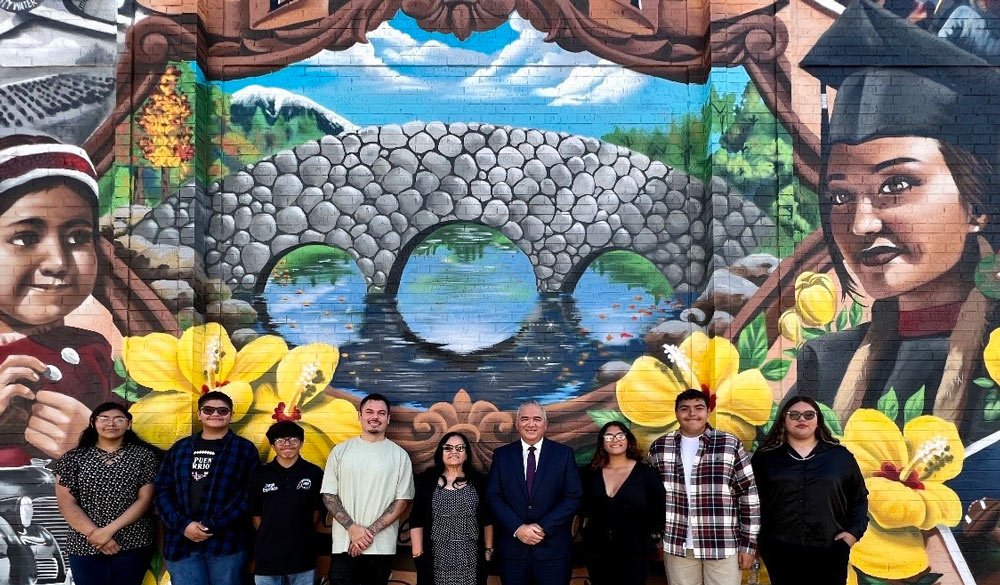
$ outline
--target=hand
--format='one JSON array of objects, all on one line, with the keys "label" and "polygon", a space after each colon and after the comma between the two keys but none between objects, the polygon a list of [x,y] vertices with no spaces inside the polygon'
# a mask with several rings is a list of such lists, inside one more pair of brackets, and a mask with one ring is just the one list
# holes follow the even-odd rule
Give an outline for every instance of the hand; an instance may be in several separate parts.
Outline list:
[{"label": "hand", "polygon": [[662,563],[664,559],[664,555],[663,544],[662,540],[657,539],[655,550],[655,554],[657,561]]},{"label": "hand", "polygon": [[0,412],[5,411],[8,407],[12,398],[16,396],[20,396],[28,400],[35,400],[35,392],[25,385],[40,382],[40,375],[45,371],[45,364],[33,356],[19,355],[11,355],[4,359],[0,366]]},{"label": "hand", "polygon": [[738,553],[739,566],[741,570],[747,570],[751,569],[756,558],[756,556],[743,552]]},{"label": "hand", "polygon": [[197,521],[193,521],[185,528],[184,533],[185,537],[194,542],[203,542],[212,536],[207,527]]},{"label": "hand", "polygon": [[835,536],[835,540],[842,540],[851,548],[857,543],[857,539],[851,534],[847,532],[841,532]]},{"label": "hand", "polygon": [[87,537],[87,542],[99,550],[111,541],[114,533],[107,526],[102,528],[98,528],[91,532]]},{"label": "hand", "polygon": [[31,416],[24,434],[25,440],[50,456],[57,458],[76,446],[83,430],[88,427],[91,411],[87,406],[70,396],[51,391],[41,391],[36,394]]},{"label": "hand", "polygon": [[104,545],[98,548],[101,552],[108,555],[112,555],[116,554],[121,550],[118,544],[113,538]]},{"label": "hand", "polygon": [[423,552],[422,547],[422,543],[419,544],[415,542],[411,542],[411,556],[415,559],[422,556]]},{"label": "hand", "polygon": [[519,527],[515,533],[515,535],[521,542],[530,546],[536,545],[542,541],[544,537],[544,531],[536,524],[531,525],[523,525]]},{"label": "hand", "polygon": [[371,545],[374,540],[374,534],[367,528],[358,524],[353,524],[348,530],[348,534],[350,541],[349,553],[353,556],[358,556]]},{"label": "hand", "polygon": [[491,561],[493,556],[494,551],[492,547],[487,547],[485,551],[485,560],[487,561]]}]

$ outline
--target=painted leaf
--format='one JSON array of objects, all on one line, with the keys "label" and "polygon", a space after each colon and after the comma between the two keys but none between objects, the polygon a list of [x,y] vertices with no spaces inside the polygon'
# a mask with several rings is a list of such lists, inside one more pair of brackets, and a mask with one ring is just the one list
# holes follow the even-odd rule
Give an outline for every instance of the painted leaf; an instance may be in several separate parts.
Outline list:
[{"label": "painted leaf", "polygon": [[779,410],[778,404],[776,403],[772,405],[771,412],[766,423],[760,427],[761,432],[765,435],[768,433],[774,424],[778,414]]},{"label": "painted leaf", "polygon": [[984,388],[988,388],[995,387],[995,384],[991,378],[987,377],[981,377],[973,380],[973,383],[980,387]]},{"label": "painted leaf", "polygon": [[847,328],[849,320],[849,316],[846,309],[839,312],[836,318],[836,330],[843,330]]},{"label": "painted leaf", "polygon": [[613,410],[589,410],[587,413],[596,426],[599,428],[610,422],[619,422],[630,428],[632,423],[620,412]]},{"label": "painted leaf", "polygon": [[843,436],[843,430],[838,417],[832,409],[823,403],[818,403],[821,411],[824,417],[824,422],[831,434],[838,436]]},{"label": "painted leaf", "polygon": [[765,379],[772,381],[779,381],[785,378],[789,371],[791,366],[791,361],[782,359],[771,359],[764,363],[760,370]]},{"label": "painted leaf", "polygon": [[860,324],[863,317],[863,307],[860,303],[855,300],[852,304],[849,315],[849,320],[851,327],[856,327]]},{"label": "painted leaf", "polygon": [[925,386],[922,385],[919,390],[907,399],[904,405],[904,422],[909,422],[910,420],[919,416],[923,413],[925,400]]},{"label": "painted leaf", "polygon": [[827,334],[826,330],[819,328],[815,328],[803,327],[802,332],[803,338],[807,341]]},{"label": "painted leaf", "polygon": [[916,580],[911,582],[911,585],[933,585],[938,584],[939,579],[944,575],[939,573],[927,573]]},{"label": "painted leaf", "polygon": [[899,413],[899,407],[898,398],[894,389],[892,387],[877,401],[877,409],[892,420],[896,419]]},{"label": "painted leaf", "polygon": [[114,371],[118,376],[124,379],[127,375],[127,371],[121,358],[115,358],[113,361],[113,365]]},{"label": "painted leaf", "polygon": [[787,349],[782,351],[782,354],[794,360],[799,358],[798,357],[798,350],[796,349]]},{"label": "painted leaf", "polygon": [[997,388],[993,388],[987,393],[986,400],[986,405],[984,411],[984,419],[991,422],[1000,419],[1000,392]]},{"label": "painted leaf", "polygon": [[740,371],[759,367],[763,362],[766,356],[768,348],[766,330],[764,322],[764,313],[760,313],[741,333],[738,340],[737,347],[740,357]]}]

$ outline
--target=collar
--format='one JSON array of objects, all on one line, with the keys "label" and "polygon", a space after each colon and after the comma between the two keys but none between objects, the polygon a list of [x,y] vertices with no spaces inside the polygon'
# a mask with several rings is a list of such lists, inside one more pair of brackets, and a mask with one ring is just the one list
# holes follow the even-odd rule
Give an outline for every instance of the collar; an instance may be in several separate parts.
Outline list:
[{"label": "collar", "polygon": [[[538,442],[533,445],[535,448],[536,453],[540,453],[542,446],[546,439],[543,436]],[[521,447],[523,453],[527,452],[528,448],[532,446],[527,443],[522,439],[520,439]]]},{"label": "collar", "polygon": [[277,461],[277,457],[273,458],[269,463],[274,469],[282,472],[286,471],[290,472],[300,467],[303,461],[301,453],[298,458],[292,465],[287,468],[283,466]]},{"label": "collar", "polygon": [[897,327],[900,337],[911,338],[952,331],[957,324],[963,302],[958,302],[915,310],[907,311],[899,310]]}]

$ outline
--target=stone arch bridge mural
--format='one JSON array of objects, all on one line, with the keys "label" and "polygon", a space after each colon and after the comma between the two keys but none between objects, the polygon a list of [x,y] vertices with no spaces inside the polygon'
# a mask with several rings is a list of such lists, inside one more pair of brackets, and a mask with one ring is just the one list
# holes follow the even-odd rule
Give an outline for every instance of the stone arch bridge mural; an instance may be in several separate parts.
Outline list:
[{"label": "stone arch bridge mural", "polygon": [[[131,232],[157,244],[179,242],[202,251],[205,275],[229,285],[236,294],[261,292],[273,267],[282,254],[307,244],[324,244],[348,251],[355,258],[371,293],[396,293],[408,253],[429,233],[452,222],[471,222],[497,229],[526,254],[534,270],[539,293],[571,292],[591,260],[610,250],[634,251],[658,268],[677,292],[701,292],[712,269],[726,267],[775,237],[773,222],[754,205],[716,179],[707,186],[700,180],[640,153],[590,137],[477,123],[412,123],[374,127],[312,141],[255,163],[202,191],[185,188],[153,209]],[[199,213],[191,213],[192,206],[205,209],[207,233],[196,235]]]}]

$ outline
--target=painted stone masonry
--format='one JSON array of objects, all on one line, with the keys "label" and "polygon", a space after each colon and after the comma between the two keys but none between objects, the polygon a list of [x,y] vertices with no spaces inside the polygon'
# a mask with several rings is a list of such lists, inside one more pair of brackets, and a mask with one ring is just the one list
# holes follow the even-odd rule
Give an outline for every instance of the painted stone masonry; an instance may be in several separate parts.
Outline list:
[{"label": "painted stone masonry", "polygon": [[[722,180],[711,181],[707,191],[702,181],[639,153],[589,137],[476,123],[411,123],[324,137],[272,156],[211,186],[202,200],[209,211],[204,247],[204,270],[210,279],[218,278],[236,293],[252,294],[262,287],[271,268],[285,252],[305,244],[325,244],[348,251],[355,258],[371,292],[392,292],[402,273],[407,254],[428,232],[453,222],[470,222],[496,228],[528,255],[540,292],[571,292],[590,260],[611,249],[633,251],[654,263],[677,293],[702,290],[711,267],[722,267],[745,256],[774,235],[774,223],[751,202],[730,191]],[[198,195],[189,188],[163,202],[130,231],[156,244],[177,244],[195,247],[196,217],[183,193]]]}]

